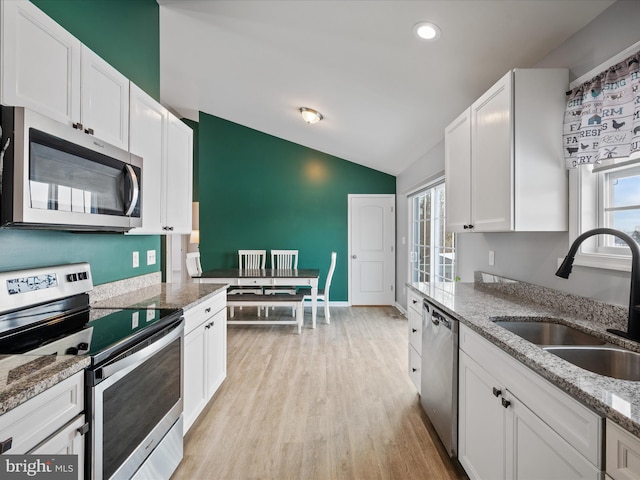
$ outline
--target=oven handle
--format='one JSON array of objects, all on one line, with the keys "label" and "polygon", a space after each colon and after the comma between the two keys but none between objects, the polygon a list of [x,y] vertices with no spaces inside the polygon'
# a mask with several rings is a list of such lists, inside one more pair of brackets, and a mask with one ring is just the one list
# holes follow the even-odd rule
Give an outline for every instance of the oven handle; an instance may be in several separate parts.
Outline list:
[{"label": "oven handle", "polygon": [[119,372],[135,365],[143,363],[155,354],[178,338],[182,336],[184,328],[184,320],[181,320],[179,324],[174,327],[172,332],[167,334],[161,339],[155,342],[139,351],[111,364],[107,365],[96,371],[96,377],[102,380],[106,379]]}]

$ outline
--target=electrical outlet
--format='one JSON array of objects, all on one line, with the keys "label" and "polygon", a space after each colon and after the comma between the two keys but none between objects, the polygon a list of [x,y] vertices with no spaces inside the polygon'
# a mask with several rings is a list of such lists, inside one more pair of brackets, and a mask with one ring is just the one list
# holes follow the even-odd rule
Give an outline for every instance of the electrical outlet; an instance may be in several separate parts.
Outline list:
[{"label": "electrical outlet", "polygon": [[147,322],[151,321],[155,319],[156,309],[156,305],[154,304],[150,304],[152,305],[147,306],[146,316],[146,320]]},{"label": "electrical outlet", "polygon": [[490,250],[489,253],[489,266],[494,266],[495,264],[495,252],[492,250]]},{"label": "electrical outlet", "polygon": [[147,265],[155,265],[156,263],[156,251],[154,250],[147,250]]},{"label": "electrical outlet", "polygon": [[138,268],[139,266],[139,253],[138,251],[134,251],[132,255],[132,267],[134,268]]},{"label": "electrical outlet", "polygon": [[132,330],[136,329],[139,325],[139,311],[138,313],[137,311],[132,313]]}]

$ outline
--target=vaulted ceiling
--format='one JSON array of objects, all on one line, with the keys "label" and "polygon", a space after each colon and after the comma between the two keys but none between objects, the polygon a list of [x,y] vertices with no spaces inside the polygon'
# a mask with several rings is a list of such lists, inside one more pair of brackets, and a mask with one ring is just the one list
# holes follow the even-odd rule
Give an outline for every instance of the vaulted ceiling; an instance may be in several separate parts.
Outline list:
[{"label": "vaulted ceiling", "polygon": [[[258,0],[228,1],[206,0],[160,0],[161,101],[189,119],[197,120],[200,111],[396,176],[442,140],[444,127],[509,69],[531,67],[610,6],[614,0],[518,0],[370,1]],[[443,33],[437,42],[420,41],[413,33],[414,25],[424,20],[437,24]],[[305,124],[299,113],[300,106],[314,108],[325,116],[318,125]]]}]

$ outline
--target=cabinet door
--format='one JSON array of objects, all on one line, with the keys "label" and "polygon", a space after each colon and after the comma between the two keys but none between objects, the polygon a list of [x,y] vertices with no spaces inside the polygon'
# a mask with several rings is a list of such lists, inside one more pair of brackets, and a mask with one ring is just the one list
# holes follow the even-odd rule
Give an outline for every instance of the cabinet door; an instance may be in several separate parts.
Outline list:
[{"label": "cabinet door", "polygon": [[81,116],[84,129],[93,129],[93,135],[106,142],[126,150],[129,146],[128,138],[129,130],[129,80],[114,68],[87,47],[82,46],[81,79]]},{"label": "cabinet door", "polygon": [[595,480],[601,478],[601,472],[590,463],[569,444],[508,391],[505,396],[509,401],[507,420],[506,439],[507,450],[506,461],[506,477],[515,480],[534,480],[541,479],[552,480],[591,479]]},{"label": "cabinet door", "polygon": [[207,401],[213,396],[223,381],[226,377],[226,339],[227,335],[226,318],[226,308],[225,308],[212,317],[207,324],[208,328],[206,357],[207,359]]},{"label": "cabinet door", "polygon": [[4,1],[0,3],[2,11],[2,104],[26,107],[62,122],[70,124],[80,119],[80,89],[81,43],[73,36],[31,3],[27,1]]},{"label": "cabinet door", "polygon": [[513,230],[513,144],[512,139],[513,129],[512,106],[512,72],[509,72],[471,106],[472,167],[471,174],[471,186],[472,196],[471,201],[472,219],[475,231],[484,232]]},{"label": "cabinet door", "polygon": [[206,366],[205,362],[207,342],[206,337],[208,331],[205,324],[201,324],[185,337],[184,346],[184,370],[183,374],[184,418],[184,435],[189,429],[205,406],[208,400],[206,388]]},{"label": "cabinet door", "polygon": [[153,234],[164,233],[162,211],[162,164],[167,115],[167,111],[163,106],[134,84],[130,84],[130,149],[131,153],[141,156],[143,160],[142,193],[142,227],[134,229],[128,233],[139,234]]},{"label": "cabinet door", "polygon": [[191,219],[192,213],[192,175],[193,153],[193,130],[174,116],[169,113],[168,118],[166,161],[166,174],[164,210],[166,215],[165,225],[169,233],[190,233],[192,226]]},{"label": "cabinet door", "polygon": [[29,452],[29,454],[36,455],[78,455],[78,464],[76,468],[76,474],[75,478],[79,480],[84,480],[84,474],[85,443],[83,435],[78,431],[85,423],[85,415],[80,415],[66,426],[44,442]]},{"label": "cabinet door", "polygon": [[456,232],[468,230],[472,224],[471,213],[471,174],[472,170],[471,159],[471,126],[470,107],[445,129],[445,189],[446,227],[447,231]]},{"label": "cabinet door", "polygon": [[507,410],[501,405],[501,396],[494,396],[493,387],[503,391],[498,382],[465,353],[460,350],[459,355],[459,434],[458,457],[466,472],[472,480],[497,480],[505,478],[505,419]]}]

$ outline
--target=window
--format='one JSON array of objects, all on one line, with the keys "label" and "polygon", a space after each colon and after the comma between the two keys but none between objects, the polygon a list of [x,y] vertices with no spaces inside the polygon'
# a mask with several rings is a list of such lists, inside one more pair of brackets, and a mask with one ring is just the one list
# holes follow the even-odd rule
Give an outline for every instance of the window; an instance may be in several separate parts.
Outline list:
[{"label": "window", "polygon": [[[626,158],[611,162],[604,161],[600,164],[583,166],[570,173],[572,197],[572,211],[576,217],[571,226],[571,239],[592,228],[605,227],[623,231],[640,243],[640,160]],[[576,264],[618,270],[630,270],[630,250],[622,240],[609,235],[599,235],[585,241],[576,258]]]},{"label": "window", "polygon": [[410,197],[410,208],[412,235],[411,246],[410,279],[411,283],[431,283],[450,282],[454,281],[455,269],[455,257],[454,234],[445,231],[445,184],[441,182],[437,184],[419,192]]}]

